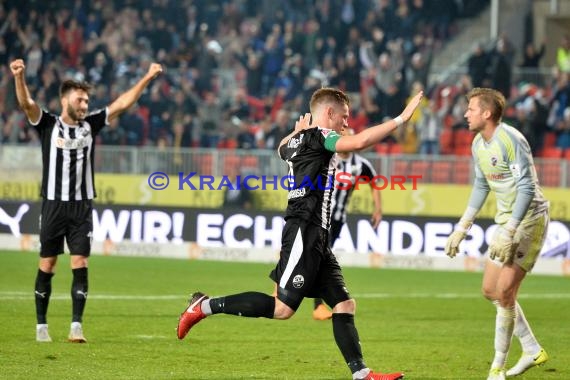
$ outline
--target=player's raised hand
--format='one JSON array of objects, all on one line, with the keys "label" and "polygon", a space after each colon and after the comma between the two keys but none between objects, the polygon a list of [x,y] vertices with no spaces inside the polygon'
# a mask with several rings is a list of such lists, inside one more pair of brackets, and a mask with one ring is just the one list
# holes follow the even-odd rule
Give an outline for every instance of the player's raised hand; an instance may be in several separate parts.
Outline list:
[{"label": "player's raised hand", "polygon": [[148,70],[148,75],[153,79],[161,73],[163,72],[162,66],[158,63],[151,63]]},{"label": "player's raised hand", "polygon": [[415,110],[416,110],[420,103],[423,97],[423,91],[419,91],[410,101],[403,111],[400,115],[403,121],[403,122],[407,122],[412,116]]},{"label": "player's raised hand", "polygon": [[300,116],[298,121],[296,121],[295,126],[295,132],[299,132],[302,130],[308,129],[313,127],[310,123],[311,118],[311,114],[309,113],[305,113],[305,114]]},{"label": "player's raised hand", "polygon": [[25,65],[23,60],[21,59],[16,59],[10,63],[10,69],[13,75],[15,76],[22,75],[25,69]]}]

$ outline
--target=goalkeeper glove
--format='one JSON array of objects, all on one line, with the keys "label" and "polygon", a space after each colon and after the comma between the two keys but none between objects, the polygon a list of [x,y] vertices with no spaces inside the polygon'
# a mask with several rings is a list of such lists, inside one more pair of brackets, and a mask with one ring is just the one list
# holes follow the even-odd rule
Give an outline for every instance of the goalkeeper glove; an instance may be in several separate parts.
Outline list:
[{"label": "goalkeeper glove", "polygon": [[449,236],[446,244],[445,251],[446,255],[452,258],[456,256],[459,251],[459,246],[466,236],[468,231],[472,224],[472,221],[468,220],[461,219],[453,232]]},{"label": "goalkeeper glove", "polygon": [[489,246],[489,256],[492,260],[496,259],[503,263],[511,263],[514,257],[514,254],[518,246],[518,242],[514,242],[514,236],[517,229],[510,222],[505,225],[500,227]]}]

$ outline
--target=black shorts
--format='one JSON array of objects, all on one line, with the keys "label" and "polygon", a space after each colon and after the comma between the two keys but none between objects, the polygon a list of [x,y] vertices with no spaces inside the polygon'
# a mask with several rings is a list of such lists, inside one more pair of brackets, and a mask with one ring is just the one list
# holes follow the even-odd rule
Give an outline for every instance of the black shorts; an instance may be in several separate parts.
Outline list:
[{"label": "black shorts", "polygon": [[299,219],[288,219],[284,227],[282,235],[282,244],[279,262],[269,276],[278,284],[278,298],[294,310],[298,308],[304,297],[315,298],[322,298],[329,306],[333,307],[340,302],[348,300],[350,296],[346,287],[340,266],[330,248],[328,231],[322,228]]},{"label": "black shorts", "polygon": [[44,199],[42,203],[42,208],[40,218],[40,257],[52,257],[64,253],[64,237],[71,254],[73,255],[90,256],[93,225],[92,215],[93,211],[92,200],[70,201],[48,200]]}]

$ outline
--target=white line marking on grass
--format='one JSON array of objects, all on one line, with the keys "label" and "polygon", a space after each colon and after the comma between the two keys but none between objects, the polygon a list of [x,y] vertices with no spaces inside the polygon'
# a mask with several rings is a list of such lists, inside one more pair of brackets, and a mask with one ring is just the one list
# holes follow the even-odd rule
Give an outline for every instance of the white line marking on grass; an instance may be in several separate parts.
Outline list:
[{"label": "white line marking on grass", "polygon": [[[402,294],[380,293],[355,293],[353,298],[382,299],[396,298],[405,299],[428,299],[432,298],[437,299],[467,299],[482,298],[482,295],[478,293],[412,293]],[[97,300],[138,301],[151,301],[187,299],[187,295],[183,294],[177,295],[137,295],[115,294],[90,294],[88,298]],[[570,299],[570,293],[534,293],[524,294],[518,294],[518,299]],[[0,300],[27,300],[34,298],[33,292],[0,291]],[[53,293],[50,298],[57,300],[68,300],[71,296],[66,293]]]}]

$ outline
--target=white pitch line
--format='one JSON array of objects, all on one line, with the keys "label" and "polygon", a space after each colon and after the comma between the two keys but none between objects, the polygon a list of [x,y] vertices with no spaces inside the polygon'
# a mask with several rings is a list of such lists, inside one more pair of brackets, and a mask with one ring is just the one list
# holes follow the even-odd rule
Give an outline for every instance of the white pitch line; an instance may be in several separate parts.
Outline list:
[{"label": "white pitch line", "polygon": [[[372,299],[428,299],[432,298],[437,299],[471,299],[482,298],[482,295],[477,293],[415,293],[401,294],[379,293],[359,293],[352,295],[357,299],[361,298]],[[151,301],[187,299],[188,295],[183,294],[175,295],[138,295],[104,294],[90,294],[88,298],[97,300],[140,301]],[[538,293],[524,294],[519,294],[518,298],[523,299],[570,299],[570,293]],[[33,299],[34,296],[32,292],[20,292],[0,291],[0,300],[26,300]],[[68,300],[71,295],[62,293],[56,293],[51,295],[50,299],[57,300]]]}]

